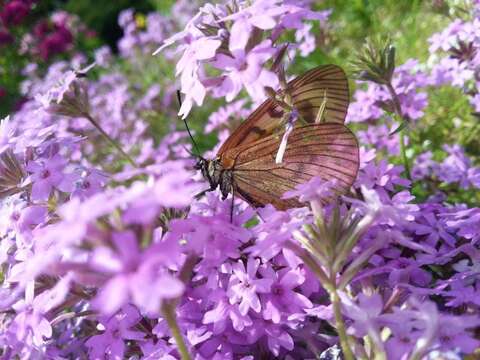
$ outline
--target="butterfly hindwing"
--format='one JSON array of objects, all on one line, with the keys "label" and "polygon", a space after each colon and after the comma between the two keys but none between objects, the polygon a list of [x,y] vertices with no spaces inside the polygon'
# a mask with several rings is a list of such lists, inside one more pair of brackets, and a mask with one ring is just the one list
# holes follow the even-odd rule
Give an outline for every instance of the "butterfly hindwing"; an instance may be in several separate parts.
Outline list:
[{"label": "butterfly hindwing", "polygon": [[336,180],[334,191],[338,193],[346,193],[355,180],[359,165],[359,153],[357,140],[348,128],[341,124],[329,123],[321,124],[313,124],[295,128],[289,138],[282,164],[275,163],[275,157],[280,141],[280,136],[271,135],[258,141],[240,146],[227,151],[221,156],[227,162],[232,164],[233,178],[236,188],[236,192],[245,200],[255,206],[261,206],[271,203],[278,209],[284,209],[301,205],[296,199],[282,199],[283,194],[299,185],[308,181],[314,176],[318,176],[327,181]]}]

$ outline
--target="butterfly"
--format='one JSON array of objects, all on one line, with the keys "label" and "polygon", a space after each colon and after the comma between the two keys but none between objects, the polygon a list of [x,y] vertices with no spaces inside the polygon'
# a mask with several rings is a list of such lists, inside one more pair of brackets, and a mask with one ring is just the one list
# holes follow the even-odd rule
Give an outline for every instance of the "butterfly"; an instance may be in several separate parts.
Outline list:
[{"label": "butterfly", "polygon": [[[214,159],[209,160],[199,156],[195,167],[209,183],[210,188],[200,194],[220,188],[223,200],[232,192],[232,202],[236,195],[255,207],[261,207],[269,203],[279,210],[303,206],[296,198],[284,199],[283,194],[316,176],[326,181],[333,181],[335,194],[347,193],[356,178],[359,166],[359,147],[355,136],[344,124],[349,102],[348,80],[343,70],[335,65],[322,65],[310,70],[291,81],[273,97],[266,100],[238,127],[222,145]],[[295,110],[301,121],[296,121],[292,131],[289,136],[281,163],[277,163],[276,157],[282,138],[282,121]],[[289,108],[280,99],[289,98]]]}]

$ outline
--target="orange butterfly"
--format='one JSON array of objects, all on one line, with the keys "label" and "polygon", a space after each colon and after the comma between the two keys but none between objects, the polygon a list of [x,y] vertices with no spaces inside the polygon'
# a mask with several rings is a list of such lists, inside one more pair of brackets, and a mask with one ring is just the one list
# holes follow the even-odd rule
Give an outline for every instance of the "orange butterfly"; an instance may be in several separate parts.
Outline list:
[{"label": "orange butterfly", "polygon": [[[298,199],[283,199],[281,195],[317,175],[325,181],[335,181],[334,191],[339,194],[344,193],[351,187],[357,175],[359,164],[359,148],[356,138],[348,128],[343,125],[347,111],[349,100],[348,82],[345,73],[340,67],[333,65],[324,65],[313,69],[289,82],[284,89],[277,93],[276,99],[289,98],[290,110],[280,101],[271,98],[262,103],[231,135],[221,147],[215,159],[209,160],[200,157],[194,168],[201,170],[204,177],[210,184],[210,188],[200,194],[220,188],[224,200],[230,192],[236,194],[253,206],[258,207],[271,203],[279,210],[302,206]],[[282,121],[294,110],[301,121],[297,121],[289,137],[282,161],[278,164],[275,160],[282,138]]]}]

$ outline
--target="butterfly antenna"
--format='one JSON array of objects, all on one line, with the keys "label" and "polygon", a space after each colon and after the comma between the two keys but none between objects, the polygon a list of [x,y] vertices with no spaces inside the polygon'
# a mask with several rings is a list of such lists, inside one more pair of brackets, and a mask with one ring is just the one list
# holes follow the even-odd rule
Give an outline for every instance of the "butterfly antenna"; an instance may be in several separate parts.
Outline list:
[{"label": "butterfly antenna", "polygon": [[[190,130],[187,122],[185,118],[183,118],[183,121],[187,130],[187,131],[197,153],[196,157],[197,156],[201,156],[200,155],[199,149],[194,139]],[[178,89],[176,92],[178,102],[180,107],[181,107],[182,103],[181,93]],[[195,154],[193,154],[189,151],[191,154],[195,156]]]},{"label": "butterfly antenna", "polygon": [[186,152],[190,154],[191,156],[195,157],[198,156],[191,151],[185,146],[182,144],[182,146]]}]

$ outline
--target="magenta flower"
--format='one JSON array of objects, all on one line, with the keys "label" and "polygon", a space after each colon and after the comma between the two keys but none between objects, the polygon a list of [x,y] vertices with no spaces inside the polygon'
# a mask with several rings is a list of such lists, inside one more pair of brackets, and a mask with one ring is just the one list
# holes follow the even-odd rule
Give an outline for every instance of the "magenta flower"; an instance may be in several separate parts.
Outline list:
[{"label": "magenta flower", "polygon": [[[13,42],[14,41],[14,37],[12,35],[8,30],[0,28],[0,47],[7,45]],[[2,89],[1,94],[2,95],[0,98],[5,96],[6,94],[6,92],[2,86],[1,91]]]},{"label": "magenta flower", "polygon": [[24,18],[28,15],[31,6],[28,1],[16,0],[12,0],[3,5],[3,9],[0,12],[0,18],[5,26],[16,25],[20,24]]}]

